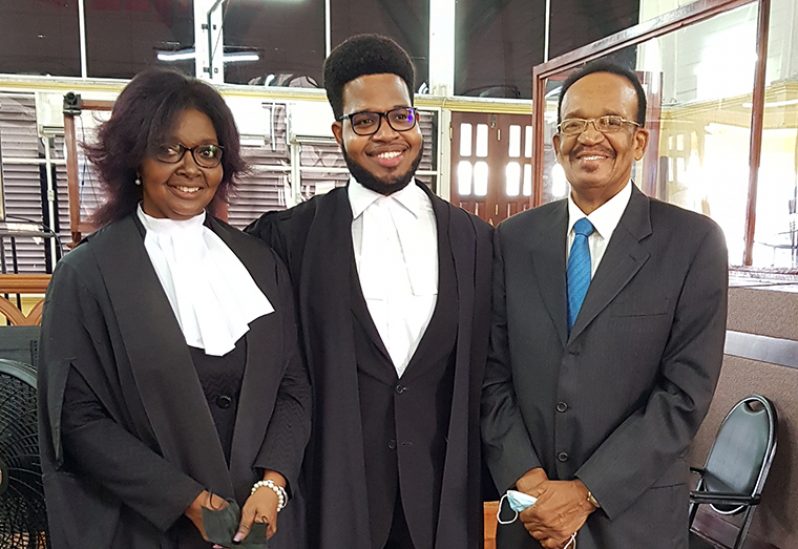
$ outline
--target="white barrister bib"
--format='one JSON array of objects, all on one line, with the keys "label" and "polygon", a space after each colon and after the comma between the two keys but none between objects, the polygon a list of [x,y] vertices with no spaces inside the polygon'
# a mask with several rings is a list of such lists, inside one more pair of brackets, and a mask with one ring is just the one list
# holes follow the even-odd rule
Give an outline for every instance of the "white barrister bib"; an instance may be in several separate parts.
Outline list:
[{"label": "white barrister bib", "polygon": [[274,312],[273,306],[257,285],[247,269],[220,237],[204,225],[205,212],[186,220],[176,220],[155,218],[144,213],[139,203],[137,215],[146,230],[145,247],[188,345],[204,349],[207,355],[222,356],[233,350],[235,344],[249,329],[249,323],[257,318]]}]

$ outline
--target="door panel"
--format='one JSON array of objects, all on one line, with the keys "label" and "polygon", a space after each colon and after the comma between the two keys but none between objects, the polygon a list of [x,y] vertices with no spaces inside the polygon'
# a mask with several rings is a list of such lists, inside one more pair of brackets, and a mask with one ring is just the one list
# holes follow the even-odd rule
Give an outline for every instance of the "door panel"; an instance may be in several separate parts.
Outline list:
[{"label": "door panel", "polygon": [[532,115],[518,115],[471,113],[454,113],[452,115],[452,170],[451,201],[494,225],[506,218],[529,207],[532,191],[532,172],[531,168],[532,146]]}]

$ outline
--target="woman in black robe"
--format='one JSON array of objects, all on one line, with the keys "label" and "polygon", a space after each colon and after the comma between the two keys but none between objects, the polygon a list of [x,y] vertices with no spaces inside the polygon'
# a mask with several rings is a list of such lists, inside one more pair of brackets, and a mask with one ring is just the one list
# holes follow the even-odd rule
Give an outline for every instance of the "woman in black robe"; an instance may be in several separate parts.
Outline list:
[{"label": "woman in black robe", "polygon": [[277,513],[296,492],[296,480],[310,429],[310,386],[298,349],[291,288],[285,267],[268,246],[208,214],[226,199],[235,177],[244,170],[233,115],[217,92],[206,84],[171,71],[153,70],[138,75],[120,94],[110,118],[101,128],[97,144],[86,148],[106,187],[108,200],[94,217],[100,228],[59,262],[48,290],[42,326],[39,380],[41,453],[51,546],[55,548],[188,549],[211,547],[206,530],[208,510],[240,509],[233,532],[222,543],[264,544],[277,530]]}]

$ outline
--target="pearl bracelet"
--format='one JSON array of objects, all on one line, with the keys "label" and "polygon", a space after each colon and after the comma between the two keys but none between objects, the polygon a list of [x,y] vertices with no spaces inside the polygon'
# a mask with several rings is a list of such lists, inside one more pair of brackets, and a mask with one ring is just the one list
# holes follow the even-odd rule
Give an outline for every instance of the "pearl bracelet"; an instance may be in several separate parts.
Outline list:
[{"label": "pearl bracelet", "polygon": [[288,498],[286,490],[271,480],[262,480],[253,484],[251,491],[251,495],[255,493],[259,489],[263,487],[271,489],[278,497],[278,501],[277,512],[279,512],[286,507]]}]

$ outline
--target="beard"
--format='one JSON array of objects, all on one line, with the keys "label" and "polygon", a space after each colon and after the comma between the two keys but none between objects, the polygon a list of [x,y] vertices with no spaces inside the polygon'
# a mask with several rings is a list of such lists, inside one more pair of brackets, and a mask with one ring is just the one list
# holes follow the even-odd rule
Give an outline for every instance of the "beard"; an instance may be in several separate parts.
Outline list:
[{"label": "beard", "polygon": [[379,179],[349,156],[343,144],[341,144],[341,149],[348,168],[352,176],[361,184],[365,187],[373,191],[386,196],[401,190],[407,186],[413,178],[420,164],[422,158],[423,148],[420,148],[417,155],[409,169],[404,174],[400,174],[386,180]]}]

